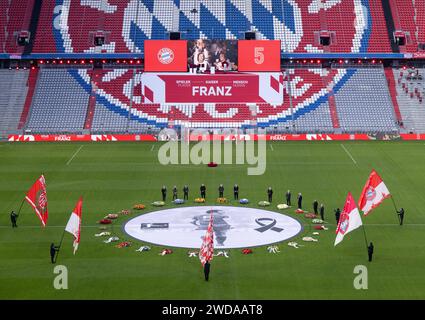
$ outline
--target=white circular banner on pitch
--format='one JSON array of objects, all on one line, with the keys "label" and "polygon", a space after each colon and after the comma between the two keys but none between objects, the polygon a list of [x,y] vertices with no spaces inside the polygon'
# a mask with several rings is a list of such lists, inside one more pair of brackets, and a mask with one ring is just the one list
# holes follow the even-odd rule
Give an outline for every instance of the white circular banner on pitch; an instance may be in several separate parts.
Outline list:
[{"label": "white circular banner on pitch", "polygon": [[302,226],[299,221],[291,217],[275,212],[253,208],[222,206],[200,206],[196,207],[182,207],[157,211],[138,216],[128,221],[124,226],[124,232],[136,239],[158,245],[188,248],[200,248],[208,226],[211,213],[213,213],[214,223],[214,245],[216,249],[241,248],[265,245],[282,241],[292,238],[302,231]]}]

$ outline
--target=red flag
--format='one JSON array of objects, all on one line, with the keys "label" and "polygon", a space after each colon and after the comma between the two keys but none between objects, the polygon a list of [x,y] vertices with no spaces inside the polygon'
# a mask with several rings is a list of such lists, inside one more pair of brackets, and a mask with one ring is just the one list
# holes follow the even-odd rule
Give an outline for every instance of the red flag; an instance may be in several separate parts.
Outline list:
[{"label": "red flag", "polygon": [[46,226],[48,218],[47,199],[46,184],[45,180],[44,175],[41,175],[39,179],[34,183],[27,193],[25,199],[31,206],[34,210],[41,222],[44,227]]},{"label": "red flag", "polygon": [[335,241],[334,246],[341,242],[346,234],[356,229],[362,225],[362,221],[357,207],[355,201],[350,191],[347,196],[345,204],[339,220],[336,232],[337,235]]},{"label": "red flag", "polygon": [[213,215],[211,212],[210,220],[205,237],[204,237],[202,245],[200,249],[199,256],[202,265],[205,265],[205,263],[211,261],[213,258],[214,249],[213,230]]},{"label": "red flag", "polygon": [[75,207],[65,228],[65,232],[66,231],[70,233],[74,236],[74,241],[73,245],[74,249],[74,253],[75,255],[77,249],[80,242],[81,229],[82,213],[82,198],[81,196]]},{"label": "red flag", "polygon": [[371,211],[382,203],[382,201],[391,196],[391,195],[388,189],[381,178],[374,169],[372,171],[364,187],[359,200],[358,205],[360,209],[364,212],[364,215],[366,215]]}]

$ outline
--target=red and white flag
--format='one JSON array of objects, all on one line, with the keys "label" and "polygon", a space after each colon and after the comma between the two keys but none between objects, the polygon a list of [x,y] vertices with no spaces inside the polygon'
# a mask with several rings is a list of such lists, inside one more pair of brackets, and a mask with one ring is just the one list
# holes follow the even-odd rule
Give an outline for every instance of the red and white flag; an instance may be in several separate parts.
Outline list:
[{"label": "red and white flag", "polygon": [[361,211],[366,215],[372,210],[381,204],[382,201],[391,196],[391,195],[388,189],[381,178],[374,169],[372,171],[364,187],[359,200],[358,205]]},{"label": "red and white flag", "polygon": [[46,185],[44,175],[41,175],[37,180],[32,186],[27,193],[25,199],[31,206],[37,215],[41,222],[44,228],[46,226],[48,218],[47,196]]},{"label": "red and white flag", "polygon": [[214,249],[213,228],[213,215],[211,212],[210,220],[205,237],[204,236],[203,242],[200,249],[199,256],[202,265],[205,265],[205,263],[211,261],[213,258]]},{"label": "red and white flag", "polygon": [[82,196],[77,203],[75,207],[65,228],[65,232],[66,231],[70,233],[74,236],[74,241],[73,245],[74,249],[74,253],[75,255],[77,249],[80,242],[81,229],[82,213]]},{"label": "red and white flag", "polygon": [[356,229],[362,225],[362,222],[359,211],[356,205],[355,201],[350,191],[347,196],[345,204],[339,220],[336,232],[337,235],[335,241],[334,246],[341,242],[346,234]]}]

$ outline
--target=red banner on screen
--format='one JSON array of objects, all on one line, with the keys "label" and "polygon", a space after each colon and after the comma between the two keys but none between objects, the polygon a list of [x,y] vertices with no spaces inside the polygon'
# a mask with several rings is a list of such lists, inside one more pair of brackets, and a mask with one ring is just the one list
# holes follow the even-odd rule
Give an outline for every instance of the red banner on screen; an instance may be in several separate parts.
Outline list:
[{"label": "red banner on screen", "polygon": [[144,73],[142,76],[142,89],[143,101],[146,103],[258,103],[283,104],[283,75],[280,73],[257,73],[202,74],[203,75],[183,73],[170,74],[152,73]]},{"label": "red banner on screen", "polygon": [[238,55],[239,71],[267,72],[280,71],[280,40],[238,40]]},{"label": "red banner on screen", "polygon": [[187,40],[145,40],[144,44],[145,68],[145,72],[180,72],[187,71]]},{"label": "red banner on screen", "polygon": [[169,75],[165,76],[160,76],[165,82],[166,92],[165,96],[166,102],[175,103],[196,103],[223,102],[230,103],[265,102],[259,95],[259,80],[258,76],[252,75],[234,75],[230,76],[226,75],[220,76],[221,75],[185,76],[178,76]]}]

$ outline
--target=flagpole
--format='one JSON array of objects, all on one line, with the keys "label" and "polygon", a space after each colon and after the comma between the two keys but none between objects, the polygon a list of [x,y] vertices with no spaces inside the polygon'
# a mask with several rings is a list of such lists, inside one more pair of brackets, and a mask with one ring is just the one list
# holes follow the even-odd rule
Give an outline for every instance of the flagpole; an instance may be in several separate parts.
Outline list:
[{"label": "flagpole", "polygon": [[364,237],[367,250],[368,253],[368,242],[366,233],[365,228],[363,223],[362,225],[363,233]]},{"label": "flagpole", "polygon": [[21,210],[25,201],[25,197],[22,201],[17,214],[19,216]]},{"label": "flagpole", "polygon": [[397,217],[400,223],[400,217],[399,219],[397,207],[395,201],[393,197],[393,195],[391,195],[391,199],[394,206]]}]

